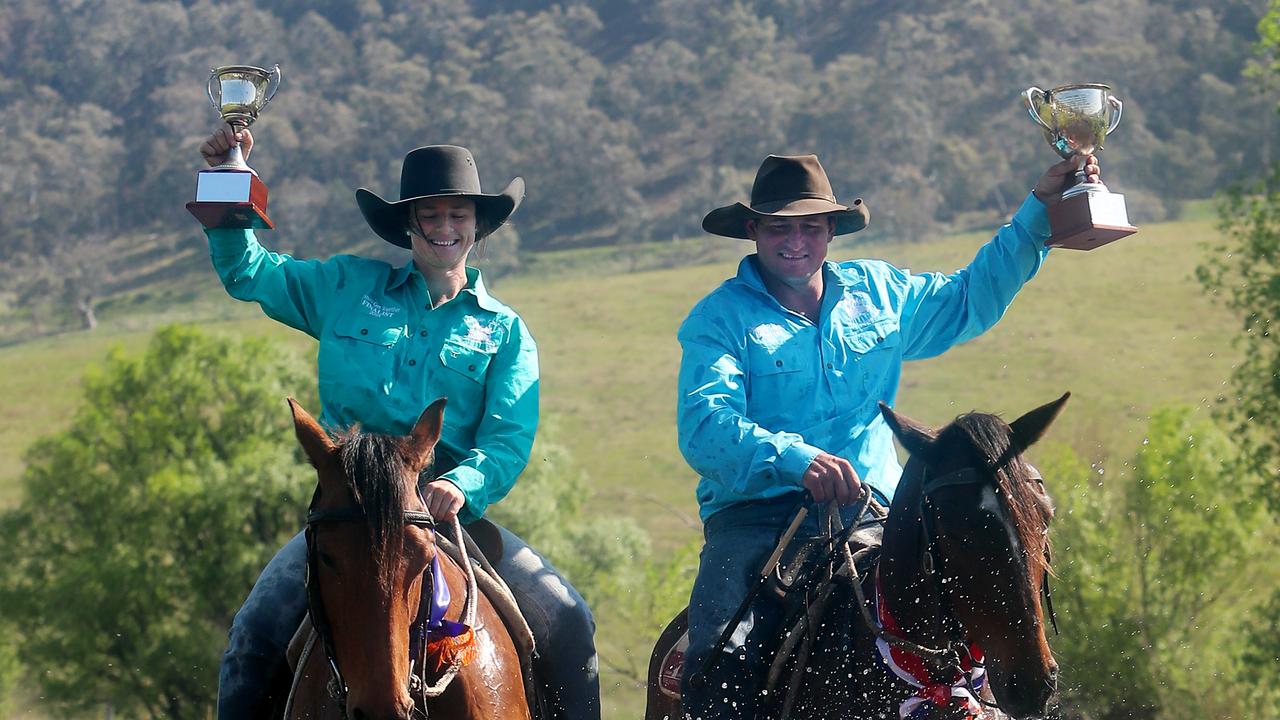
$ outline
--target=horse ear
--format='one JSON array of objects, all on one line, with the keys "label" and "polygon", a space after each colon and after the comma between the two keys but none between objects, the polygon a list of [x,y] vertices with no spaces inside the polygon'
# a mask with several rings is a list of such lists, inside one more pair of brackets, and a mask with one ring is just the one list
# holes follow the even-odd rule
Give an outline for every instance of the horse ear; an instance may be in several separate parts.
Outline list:
[{"label": "horse ear", "polygon": [[312,416],[293,398],[287,398],[292,412],[296,435],[312,465],[318,468],[333,455],[335,446],[328,434]]},{"label": "horse ear", "polygon": [[438,399],[425,409],[415,424],[410,434],[409,459],[416,470],[421,470],[426,466],[441,435],[444,410],[448,399],[442,397]]},{"label": "horse ear", "polygon": [[903,415],[896,413],[893,409],[883,402],[878,403],[881,414],[897,439],[910,454],[915,455],[927,456],[928,450],[932,442],[937,438],[932,430]]},{"label": "horse ear", "polygon": [[1028,412],[1010,424],[1013,434],[1013,444],[1020,450],[1025,450],[1043,437],[1049,427],[1061,412],[1070,396],[1070,392],[1066,392],[1058,399],[1034,409]]}]

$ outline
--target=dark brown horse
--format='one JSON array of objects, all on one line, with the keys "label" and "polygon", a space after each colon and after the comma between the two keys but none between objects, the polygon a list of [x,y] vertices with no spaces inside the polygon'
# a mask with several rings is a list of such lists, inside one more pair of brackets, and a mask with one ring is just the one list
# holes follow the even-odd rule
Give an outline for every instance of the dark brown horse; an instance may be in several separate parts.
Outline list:
[{"label": "dark brown horse", "polygon": [[477,598],[471,662],[460,667],[443,693],[427,701],[421,688],[433,686],[448,669],[437,669],[428,661],[424,681],[411,680],[411,628],[420,626],[429,603],[419,602],[425,585],[432,584],[432,560],[438,556],[452,598],[445,616],[452,621],[461,617],[468,588],[463,570],[444,553],[437,553],[435,526],[417,490],[418,473],[432,465],[434,448],[441,434],[444,400],[435,401],[422,415],[408,436],[400,437],[364,434],[355,429],[333,440],[306,411],[290,399],[297,436],[319,477],[309,519],[309,589],[312,621],[320,635],[295,676],[289,718],[351,718],[355,720],[404,720],[425,714],[433,718],[527,720],[530,716],[517,652],[499,616],[483,596]]},{"label": "dark brown horse", "polygon": [[[965,718],[987,714],[994,706],[1015,719],[1045,715],[1055,690],[1057,669],[1045,637],[1042,604],[1049,572],[1048,526],[1053,509],[1037,473],[1021,458],[1024,450],[1041,438],[1067,401],[1066,395],[1007,424],[993,414],[964,414],[941,430],[931,430],[881,405],[884,420],[910,455],[887,518],[877,571],[862,574],[846,571],[836,576],[814,622],[800,630],[811,638],[798,644],[804,661],[791,660],[789,670],[770,695],[773,706],[766,716],[812,719],[860,717],[895,718],[916,712],[913,717]],[[683,718],[678,700],[656,688],[666,651],[679,634],[666,632],[650,664],[649,720]]]}]

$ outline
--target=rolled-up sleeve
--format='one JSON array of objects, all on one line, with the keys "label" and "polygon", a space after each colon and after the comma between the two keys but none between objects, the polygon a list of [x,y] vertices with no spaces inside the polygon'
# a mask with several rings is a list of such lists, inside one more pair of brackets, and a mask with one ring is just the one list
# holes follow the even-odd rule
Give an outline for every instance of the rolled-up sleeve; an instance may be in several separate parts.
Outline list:
[{"label": "rolled-up sleeve", "polygon": [[230,229],[206,229],[213,266],[228,293],[236,299],[259,304],[266,315],[317,338],[332,289],[332,276],[341,272],[336,261],[298,260],[287,255],[268,251],[258,242],[252,230]]},{"label": "rolled-up sleeve", "polygon": [[775,432],[761,426],[746,416],[746,376],[740,360],[740,350],[713,321],[695,311],[682,325],[678,335],[682,350],[678,384],[678,445],[688,464],[704,478],[723,487],[729,495],[754,496],[779,485],[800,487],[804,472],[820,451],[794,432]]},{"label": "rolled-up sleeve", "polygon": [[952,346],[969,340],[990,328],[1000,319],[1021,287],[1038,272],[1048,252],[1044,244],[1050,233],[1044,204],[1030,194],[1009,223],[1001,227],[995,236],[981,248],[968,266],[950,274],[934,273],[915,274],[887,266],[891,283],[899,288],[902,295],[901,323],[905,345],[904,358],[911,360],[936,356]]},{"label": "rolled-up sleeve", "polygon": [[485,380],[485,412],[477,428],[474,445],[456,467],[441,476],[456,485],[465,497],[464,507],[459,513],[460,522],[467,523],[481,518],[489,505],[505,497],[528,462],[539,418],[539,370],[536,345],[524,322],[518,317],[513,320],[510,331],[491,362]]}]

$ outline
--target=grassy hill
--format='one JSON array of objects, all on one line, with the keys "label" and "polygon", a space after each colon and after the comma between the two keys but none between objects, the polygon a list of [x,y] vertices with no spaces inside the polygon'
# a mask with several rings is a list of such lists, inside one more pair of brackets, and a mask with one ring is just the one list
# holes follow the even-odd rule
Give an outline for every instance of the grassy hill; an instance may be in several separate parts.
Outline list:
[{"label": "grassy hill", "polygon": [[[1192,274],[1216,233],[1210,220],[1203,218],[1145,226],[1137,235],[1091,253],[1053,251],[1041,275],[1025,289],[999,327],[939,359],[907,365],[898,409],[934,425],[973,408],[1014,415],[1070,389],[1074,399],[1049,437],[1102,464],[1124,461],[1140,443],[1146,419],[1156,406],[1184,402],[1209,408],[1231,370],[1236,322],[1206,298]],[[543,412],[557,417],[558,437],[591,479],[593,511],[634,516],[664,549],[684,544],[697,537],[694,477],[676,450],[674,422],[675,377],[679,354],[674,331],[692,303],[735,271],[735,259],[655,271],[593,276],[571,257],[538,259],[538,273],[509,279],[495,293],[521,311],[539,342],[543,372]],[[99,332],[38,339],[0,349],[0,507],[15,500],[23,450],[34,437],[62,428],[76,405],[80,376],[113,347],[140,348],[157,323],[175,320],[198,321],[222,332],[269,336],[311,351],[313,340],[259,317],[255,308],[226,299],[211,272],[184,286],[182,304],[143,301],[135,313],[107,313]],[[832,257],[876,256],[916,270],[948,270],[965,264],[989,233],[973,233],[915,244],[843,242],[833,249]],[[652,638],[648,630],[621,627],[599,608],[606,665],[642,665]],[[643,697],[624,675],[605,672],[606,702],[612,717],[635,717]],[[750,244],[725,241],[689,258],[747,252]]]}]

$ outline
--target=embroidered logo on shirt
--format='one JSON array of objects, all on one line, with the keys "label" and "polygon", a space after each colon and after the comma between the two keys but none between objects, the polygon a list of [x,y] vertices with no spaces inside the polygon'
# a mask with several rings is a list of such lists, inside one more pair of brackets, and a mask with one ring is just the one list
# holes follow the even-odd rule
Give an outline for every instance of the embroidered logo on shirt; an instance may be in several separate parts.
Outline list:
[{"label": "embroidered logo on shirt", "polygon": [[871,321],[876,314],[876,310],[863,295],[851,294],[845,296],[838,304],[839,310],[856,324],[864,324]]},{"label": "embroidered logo on shirt", "polygon": [[791,333],[781,325],[773,323],[767,323],[756,326],[751,332],[756,341],[765,349],[771,353],[779,348],[791,338]]},{"label": "embroidered logo on shirt", "polygon": [[492,338],[498,332],[499,326],[497,320],[492,320],[487,323],[483,323],[475,317],[468,315],[463,318],[467,328],[467,334],[463,337],[462,341],[478,349],[488,352],[495,352],[497,343]]},{"label": "embroidered logo on shirt", "polygon": [[382,305],[377,302],[369,295],[365,294],[362,298],[361,303],[369,315],[376,318],[385,318],[394,316],[402,312],[401,308],[394,306],[390,306]]}]

